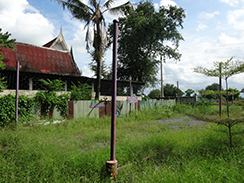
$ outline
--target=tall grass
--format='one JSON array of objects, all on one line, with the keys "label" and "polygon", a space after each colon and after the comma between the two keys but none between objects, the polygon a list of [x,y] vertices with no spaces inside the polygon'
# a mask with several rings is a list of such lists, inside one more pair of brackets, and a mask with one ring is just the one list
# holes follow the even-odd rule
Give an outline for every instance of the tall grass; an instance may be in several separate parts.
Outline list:
[{"label": "tall grass", "polygon": [[[243,140],[239,135],[234,140],[238,142],[234,148],[230,149],[224,139],[224,134],[215,132],[216,124],[209,124],[191,127],[189,126],[181,126],[180,130],[172,131],[171,124],[163,124],[156,122],[156,119],[163,119],[181,116],[168,108],[158,108],[140,112],[137,116],[134,112],[131,117],[116,118],[116,158],[119,166],[117,182],[243,182],[244,165]],[[105,118],[95,119],[87,118],[66,121],[60,124],[44,126],[45,125],[20,126],[15,130],[4,128],[0,130],[0,182],[110,182],[105,170],[105,162],[110,158],[110,128],[111,118]]]}]

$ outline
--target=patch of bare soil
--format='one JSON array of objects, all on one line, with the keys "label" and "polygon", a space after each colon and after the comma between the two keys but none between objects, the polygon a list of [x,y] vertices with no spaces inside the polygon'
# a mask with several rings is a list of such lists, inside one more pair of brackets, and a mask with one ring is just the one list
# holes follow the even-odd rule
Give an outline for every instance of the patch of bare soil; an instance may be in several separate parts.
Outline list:
[{"label": "patch of bare soil", "polygon": [[207,124],[207,122],[195,119],[191,117],[187,116],[184,116],[180,118],[175,118],[160,120],[155,120],[158,122],[164,124],[172,124],[171,126],[172,130],[179,130],[180,127],[185,126],[190,126],[203,125]]}]

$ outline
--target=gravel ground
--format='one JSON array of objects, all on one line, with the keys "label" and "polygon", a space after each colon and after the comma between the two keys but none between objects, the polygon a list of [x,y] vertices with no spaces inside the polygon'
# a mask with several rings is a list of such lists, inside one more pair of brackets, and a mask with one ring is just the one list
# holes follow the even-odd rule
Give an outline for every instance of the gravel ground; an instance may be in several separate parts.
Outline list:
[{"label": "gravel ground", "polygon": [[191,117],[187,116],[184,116],[180,118],[174,118],[162,120],[155,120],[158,122],[164,124],[172,124],[171,126],[172,130],[179,130],[181,126],[192,126],[201,125],[205,125],[207,122],[195,119]]}]

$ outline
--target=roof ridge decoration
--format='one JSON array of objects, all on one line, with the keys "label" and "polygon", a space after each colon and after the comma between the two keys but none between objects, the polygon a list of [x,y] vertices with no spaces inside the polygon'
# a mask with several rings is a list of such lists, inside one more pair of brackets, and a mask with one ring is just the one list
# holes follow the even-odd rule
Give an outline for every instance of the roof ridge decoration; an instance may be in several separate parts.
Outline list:
[{"label": "roof ridge decoration", "polygon": [[60,30],[58,37],[55,38],[49,42],[42,46],[45,47],[52,48],[52,49],[65,51],[69,51],[69,49],[64,39],[62,32],[62,27],[61,25]]}]

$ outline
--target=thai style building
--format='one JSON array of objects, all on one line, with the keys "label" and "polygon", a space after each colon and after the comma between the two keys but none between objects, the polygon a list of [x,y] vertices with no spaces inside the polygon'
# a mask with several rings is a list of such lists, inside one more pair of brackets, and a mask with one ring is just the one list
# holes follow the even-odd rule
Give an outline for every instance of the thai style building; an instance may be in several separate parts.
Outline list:
[{"label": "thai style building", "polygon": [[[38,79],[60,79],[65,82],[65,92],[71,88],[72,83],[77,84],[78,82],[82,83],[86,83],[90,85],[94,88],[96,84],[96,79],[83,76],[81,71],[78,67],[74,59],[73,54],[72,47],[70,51],[67,45],[62,34],[62,29],[60,29],[60,33],[56,38],[42,46],[37,46],[29,44],[17,42],[13,50],[6,48],[0,46],[1,54],[5,57],[3,61],[7,68],[1,71],[0,72],[0,77],[4,77],[7,82],[8,89],[16,89],[16,64],[18,60],[20,64],[19,85],[19,90],[39,90],[43,89],[41,83]],[[112,88],[112,84],[111,80],[101,80],[101,95],[111,95]],[[121,91],[125,91],[129,86],[129,81],[118,81],[117,84]],[[138,88],[145,84],[143,83],[132,82],[133,88]]]}]

